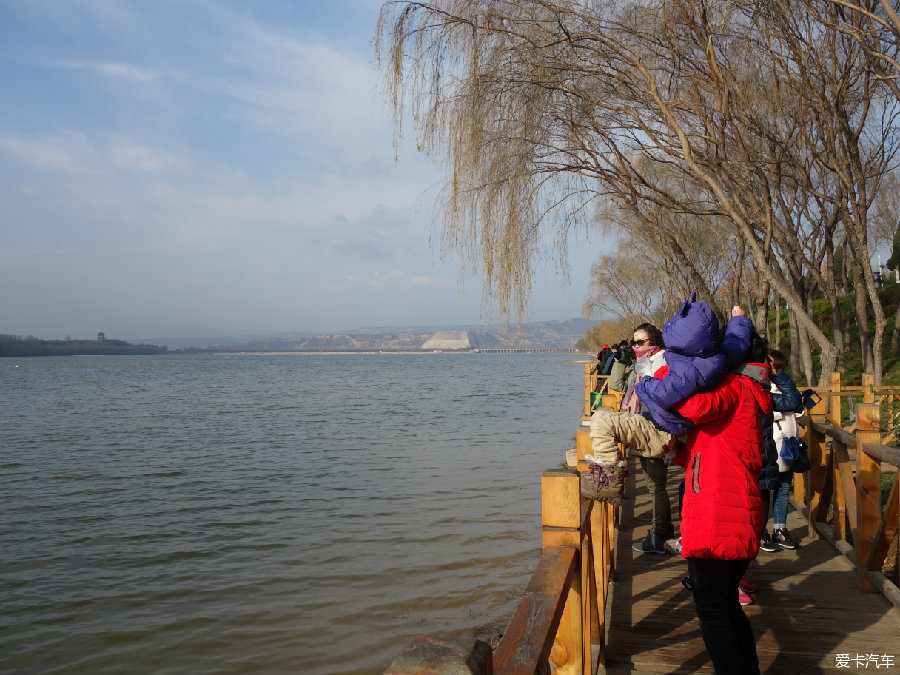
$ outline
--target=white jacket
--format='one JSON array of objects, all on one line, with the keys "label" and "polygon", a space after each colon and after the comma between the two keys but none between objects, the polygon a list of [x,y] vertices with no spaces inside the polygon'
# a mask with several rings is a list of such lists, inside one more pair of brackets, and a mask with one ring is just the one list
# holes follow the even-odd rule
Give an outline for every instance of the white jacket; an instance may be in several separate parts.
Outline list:
[{"label": "white jacket", "polygon": [[[798,437],[798,426],[796,421],[797,413],[773,411],[773,438],[778,455],[777,461],[779,472],[785,472],[791,470],[782,457],[783,438],[788,437]],[[772,393],[780,393],[780,391],[773,382],[771,388]]]}]

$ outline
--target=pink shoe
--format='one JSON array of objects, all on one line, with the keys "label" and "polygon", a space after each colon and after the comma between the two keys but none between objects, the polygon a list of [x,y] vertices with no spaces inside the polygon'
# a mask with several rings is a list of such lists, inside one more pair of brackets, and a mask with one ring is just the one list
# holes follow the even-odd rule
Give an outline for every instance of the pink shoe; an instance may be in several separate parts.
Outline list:
[{"label": "pink shoe", "polygon": [[758,591],[758,585],[750,580],[745,574],[741,579],[739,583],[739,589],[747,593],[756,592]]},{"label": "pink shoe", "polygon": [[739,599],[740,605],[744,606],[751,605],[755,602],[752,597],[743,590],[739,589]]}]

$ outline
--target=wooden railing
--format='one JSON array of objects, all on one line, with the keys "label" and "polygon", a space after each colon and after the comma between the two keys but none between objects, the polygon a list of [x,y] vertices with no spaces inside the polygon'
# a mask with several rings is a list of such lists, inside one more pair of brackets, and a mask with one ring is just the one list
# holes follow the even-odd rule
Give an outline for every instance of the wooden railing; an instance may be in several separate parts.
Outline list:
[{"label": "wooden railing", "polygon": [[[887,553],[898,532],[898,514],[900,507],[896,467],[900,466],[900,449],[883,444],[880,429],[880,406],[875,402],[879,392],[871,375],[863,375],[863,387],[856,388],[863,401],[855,406],[854,433],[841,428],[841,394],[846,395],[847,389],[841,388],[839,379],[833,382],[834,388],[824,392],[821,401],[799,422],[805,429],[811,467],[808,473],[795,476],[794,489],[794,502],[806,510],[810,535],[826,537],[856,565],[859,587],[867,591],[879,591],[900,607],[900,590],[881,573]],[[883,510],[881,502],[882,463],[892,465],[895,472],[893,484]],[[896,396],[892,388],[882,388],[888,390],[887,396]]]}]

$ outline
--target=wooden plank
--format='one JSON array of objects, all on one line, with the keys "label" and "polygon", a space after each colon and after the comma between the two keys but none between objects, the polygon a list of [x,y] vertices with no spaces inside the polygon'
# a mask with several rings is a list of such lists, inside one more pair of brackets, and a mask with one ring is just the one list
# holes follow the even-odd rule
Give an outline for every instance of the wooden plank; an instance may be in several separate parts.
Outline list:
[{"label": "wooden plank", "polygon": [[892,487],[884,511],[882,522],[878,532],[874,540],[871,552],[866,563],[867,569],[881,571],[888,551],[898,528],[898,520],[900,520],[900,496],[898,474],[895,475]]},{"label": "wooden plank", "polygon": [[[833,449],[829,456],[830,477],[834,495],[833,506],[832,527],[834,539],[846,540],[847,514],[847,504],[845,492],[841,476],[841,470],[840,463],[836,457],[835,446],[833,443]],[[818,522],[824,522],[826,514],[820,512]],[[828,491],[823,488],[823,494]],[[855,485],[853,492],[855,495]]]},{"label": "wooden plank", "polygon": [[582,613],[582,591],[583,587],[581,574],[576,573],[569,575],[568,589],[561,618],[553,640],[548,659],[551,671],[558,675],[583,675],[583,655],[582,642],[583,638]]},{"label": "wooden plank", "polygon": [[832,494],[831,472],[828,470],[829,462],[826,443],[826,438],[816,422],[817,416],[813,416],[812,422],[807,428],[807,443],[811,466],[808,476],[809,485],[807,497],[807,501],[809,508],[809,526],[808,531],[810,535],[816,536],[814,525],[816,521],[825,519]]},{"label": "wooden plank", "polygon": [[[863,403],[856,406],[856,417],[859,427],[856,438],[857,455],[856,460],[857,516],[857,529],[854,533],[854,545],[858,557],[857,576],[861,589],[874,592],[875,588],[866,573],[866,563],[869,559],[882,518],[881,513],[880,463],[863,450],[863,444],[880,440],[879,426],[880,422],[880,412],[877,405],[870,403]],[[873,381],[864,375],[863,384]]]},{"label": "wooden plank", "polygon": [[605,622],[609,580],[609,555],[607,522],[611,515],[611,508],[608,504],[596,503],[591,515],[589,527],[591,533],[590,538],[592,545],[593,574],[594,584],[593,590],[598,621],[596,644],[600,645],[600,659],[601,663],[605,661],[605,641],[606,627]]},{"label": "wooden plank", "polygon": [[578,552],[574,547],[545,548],[537,568],[528,585],[494,654],[493,667],[495,675],[534,675],[538,669],[538,665],[548,658],[554,634],[562,615],[570,579],[575,571]]},{"label": "wooden plank", "polygon": [[560,528],[544,527],[542,531],[542,548],[550,548],[564,546],[578,546],[581,536],[579,530],[574,528]]},{"label": "wooden plank", "polygon": [[585,527],[581,547],[581,566],[582,588],[584,601],[582,608],[583,612],[582,639],[582,672],[590,673],[592,668],[594,645],[599,645],[602,650],[605,631],[601,625],[601,616],[598,612],[595,569],[595,562],[593,552],[592,532],[590,527]]},{"label": "wooden plank", "polygon": [[862,444],[862,448],[866,451],[866,453],[881,462],[886,462],[895,466],[900,466],[900,448],[884,445],[879,442],[867,442]]},{"label": "wooden plank", "polygon": [[[839,510],[842,517],[846,514],[846,518],[850,525],[853,539],[856,542],[857,530],[857,493],[853,475],[853,467],[848,454],[847,448],[842,444],[834,441],[832,451],[835,467],[835,512]],[[840,538],[846,539],[843,530],[843,525],[841,523]],[[835,526],[835,536],[838,537],[838,530]]]}]

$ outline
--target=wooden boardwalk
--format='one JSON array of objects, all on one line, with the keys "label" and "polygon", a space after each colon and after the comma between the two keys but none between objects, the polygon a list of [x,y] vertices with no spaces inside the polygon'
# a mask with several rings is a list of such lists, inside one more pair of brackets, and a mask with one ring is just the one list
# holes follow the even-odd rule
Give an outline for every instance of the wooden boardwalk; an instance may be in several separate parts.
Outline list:
[{"label": "wooden boardwalk", "polygon": [[[879,594],[859,591],[854,568],[829,542],[809,537],[805,518],[790,507],[787,526],[800,545],[796,551],[764,552],[751,564],[747,575],[761,587],[755,595],[756,604],[744,608],[755,630],[761,672],[770,675],[806,675],[871,672],[900,675],[900,610]],[[715,673],[703,645],[691,595],[680,583],[688,568],[681,556],[637,554],[631,545],[645,536],[650,524],[650,502],[638,461],[630,459],[626,497],[618,536],[616,570],[607,611],[607,674]],[[677,531],[677,486],[684,470],[674,466],[670,468],[669,489]]]}]

